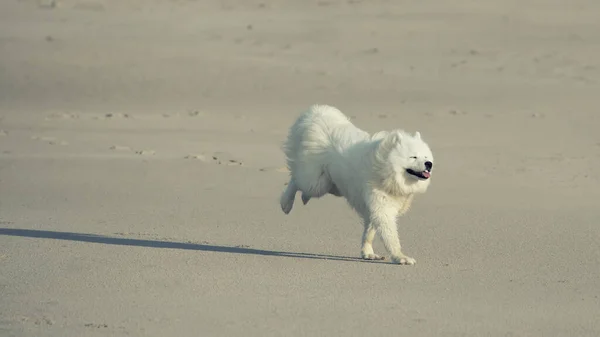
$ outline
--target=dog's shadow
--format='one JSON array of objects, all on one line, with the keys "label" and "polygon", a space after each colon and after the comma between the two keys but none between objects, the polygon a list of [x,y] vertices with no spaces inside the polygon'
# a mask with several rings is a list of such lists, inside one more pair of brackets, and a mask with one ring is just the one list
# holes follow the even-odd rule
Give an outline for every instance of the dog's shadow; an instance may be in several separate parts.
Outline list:
[{"label": "dog's shadow", "polygon": [[360,258],[339,256],[323,254],[303,253],[278,251],[249,248],[238,246],[222,246],[216,245],[157,240],[150,240],[130,238],[117,237],[102,235],[82,233],[40,230],[9,228],[0,228],[0,235],[20,237],[63,240],[103,244],[155,248],[178,249],[226,253],[258,255],[323,260],[330,260],[354,262],[385,263],[384,261],[377,261],[365,260]]}]

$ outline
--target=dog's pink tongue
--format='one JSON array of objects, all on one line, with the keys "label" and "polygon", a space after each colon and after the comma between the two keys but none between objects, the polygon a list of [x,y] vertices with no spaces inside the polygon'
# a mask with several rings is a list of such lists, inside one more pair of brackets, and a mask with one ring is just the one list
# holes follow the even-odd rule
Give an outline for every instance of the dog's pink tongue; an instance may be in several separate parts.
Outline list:
[{"label": "dog's pink tongue", "polygon": [[429,178],[430,176],[430,172],[424,171],[423,170],[422,174],[425,178]]}]

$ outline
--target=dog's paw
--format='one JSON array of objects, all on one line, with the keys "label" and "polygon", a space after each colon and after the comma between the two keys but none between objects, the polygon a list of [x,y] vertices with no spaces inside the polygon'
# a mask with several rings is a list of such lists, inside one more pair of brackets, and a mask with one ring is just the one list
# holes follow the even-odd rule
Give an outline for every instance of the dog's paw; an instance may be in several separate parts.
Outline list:
[{"label": "dog's paw", "polygon": [[373,253],[367,254],[363,253],[362,256],[363,259],[368,260],[383,260],[386,258],[378,255]]},{"label": "dog's paw", "polygon": [[410,257],[406,256],[400,256],[396,257],[393,257],[392,260],[393,263],[403,265],[414,265],[416,264],[416,260]]}]

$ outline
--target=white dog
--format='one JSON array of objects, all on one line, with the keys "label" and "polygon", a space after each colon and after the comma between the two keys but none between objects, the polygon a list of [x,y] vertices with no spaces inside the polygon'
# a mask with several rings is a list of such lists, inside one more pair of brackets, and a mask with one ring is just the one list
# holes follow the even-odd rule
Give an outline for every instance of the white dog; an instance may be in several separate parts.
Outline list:
[{"label": "white dog", "polygon": [[372,136],[366,132],[354,126],[346,116],[336,108],[325,105],[313,105],[297,119],[290,129],[284,149],[291,178],[280,200],[282,210],[287,214],[292,210],[297,190],[301,192],[304,205],[312,198],[318,198],[328,194],[344,197],[350,205],[364,219],[364,232],[362,240],[362,258],[370,260],[385,259],[374,253],[372,243],[376,232],[378,232],[394,263],[412,265],[416,263],[414,259],[403,254],[397,230],[396,218],[408,210],[415,194],[425,192],[429,186],[433,160],[433,155],[428,145],[422,140],[419,131],[412,135],[400,130],[376,133]]}]

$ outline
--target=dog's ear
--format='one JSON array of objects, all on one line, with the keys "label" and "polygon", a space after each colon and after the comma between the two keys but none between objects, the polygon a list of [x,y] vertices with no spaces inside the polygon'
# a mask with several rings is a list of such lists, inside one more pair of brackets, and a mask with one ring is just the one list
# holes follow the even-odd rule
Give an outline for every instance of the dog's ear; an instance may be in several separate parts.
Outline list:
[{"label": "dog's ear", "polygon": [[376,154],[378,161],[382,163],[385,162],[387,157],[390,153],[397,145],[401,143],[403,136],[399,131],[395,130],[390,132],[382,138],[377,149]]},{"label": "dog's ear", "polygon": [[390,132],[390,134],[388,136],[388,142],[391,144],[397,144],[401,142],[403,138],[403,135],[398,131],[397,130]]},{"label": "dog's ear", "polygon": [[396,136],[397,134],[396,143],[401,143],[404,138],[404,134],[401,132],[397,130],[396,132],[395,130]]},{"label": "dog's ear", "polygon": [[421,135],[419,131],[416,131],[414,137],[417,139],[421,140]]},{"label": "dog's ear", "polygon": [[382,140],[380,146],[381,150],[385,152],[389,151],[397,145],[402,141],[403,136],[399,131],[395,130],[388,133]]}]

